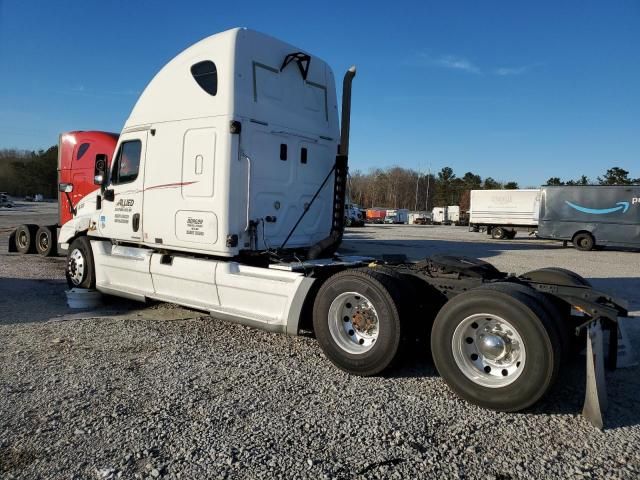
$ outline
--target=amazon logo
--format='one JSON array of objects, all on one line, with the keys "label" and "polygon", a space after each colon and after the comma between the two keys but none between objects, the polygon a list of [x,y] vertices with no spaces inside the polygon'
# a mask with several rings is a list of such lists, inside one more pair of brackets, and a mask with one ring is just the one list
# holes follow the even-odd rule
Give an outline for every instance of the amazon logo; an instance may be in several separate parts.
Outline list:
[{"label": "amazon logo", "polygon": [[[572,208],[583,213],[599,215],[605,214],[609,214],[621,211],[622,213],[626,213],[628,210],[631,203],[627,201],[616,202],[615,206],[607,208],[590,208],[586,207],[573,203],[569,201],[565,201],[566,204]],[[633,198],[631,204],[640,203],[640,198]]]}]

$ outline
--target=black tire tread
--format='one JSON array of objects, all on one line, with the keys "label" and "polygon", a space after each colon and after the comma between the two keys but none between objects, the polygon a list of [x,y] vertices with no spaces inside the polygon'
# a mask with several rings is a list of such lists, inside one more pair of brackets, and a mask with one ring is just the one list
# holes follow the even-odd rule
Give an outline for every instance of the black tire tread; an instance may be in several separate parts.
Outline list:
[{"label": "black tire tread", "polygon": [[[95,265],[93,255],[90,243],[88,237],[83,235],[73,240],[70,244],[67,255],[67,260],[65,268],[65,275],[69,288],[79,288],[92,289],[96,286]],[[69,257],[75,248],[80,248],[84,250],[85,257],[88,269],[87,274],[80,285],[74,285],[70,278],[68,268],[69,270]]]},{"label": "black tire tread", "polygon": [[[373,280],[378,286],[379,293],[388,304],[391,309],[392,316],[400,323],[401,290],[397,284],[397,280],[389,275],[371,268],[362,268],[344,270],[328,277],[318,291],[313,308],[313,320],[314,330],[319,343],[326,356],[339,368],[349,373],[361,376],[370,376],[377,375],[392,367],[397,359],[402,333],[400,327],[397,338],[393,339],[394,346],[384,360],[373,365],[349,365],[350,361],[337,355],[339,347],[335,351],[328,345],[333,345],[333,341],[329,332],[324,330],[319,322],[326,322],[326,316],[320,316],[318,311],[321,307],[321,302],[325,301],[326,290],[327,286],[345,277],[359,277],[367,281]],[[348,356],[347,352],[342,355]]]},{"label": "black tire tread", "polygon": [[[562,347],[558,333],[547,311],[535,298],[520,291],[505,292],[494,288],[476,288],[455,297],[445,305],[438,315],[434,324],[431,343],[435,366],[453,391],[466,400],[482,407],[502,411],[518,411],[526,409],[538,401],[552,386],[558,375]],[[471,308],[463,303],[477,301],[479,310],[483,302],[487,302],[489,297],[494,297],[490,301],[503,308],[514,308],[527,310],[541,322],[533,331],[543,329],[547,337],[543,342],[551,352],[550,364],[542,371],[539,364],[530,364],[529,369],[539,368],[538,376],[543,382],[536,386],[528,379],[521,377],[513,384],[498,389],[488,388],[475,384],[460,372],[451,354],[451,339],[446,335],[453,327],[452,320],[447,316],[457,308]],[[450,373],[453,378],[445,378]],[[525,385],[531,390],[526,392]],[[446,340],[440,345],[439,340]]]}]

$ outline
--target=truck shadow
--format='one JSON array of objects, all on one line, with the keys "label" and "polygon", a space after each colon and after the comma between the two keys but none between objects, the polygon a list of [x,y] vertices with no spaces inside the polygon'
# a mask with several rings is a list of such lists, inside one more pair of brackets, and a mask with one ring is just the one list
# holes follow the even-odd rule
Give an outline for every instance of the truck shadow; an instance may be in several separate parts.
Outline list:
[{"label": "truck shadow", "polygon": [[88,310],[78,309],[72,309],[67,305],[65,292],[68,288],[66,281],[49,279],[43,280],[12,278],[0,278],[0,291],[3,297],[0,303],[0,325],[47,322],[46,321],[68,316],[79,318],[90,316],[111,316],[145,308],[145,304],[119,298],[116,303],[108,297],[104,297],[102,306]]},{"label": "truck shadow", "polygon": [[[584,355],[579,355],[562,364],[557,381],[547,394],[537,403],[532,407],[522,412],[514,413],[508,415],[564,415],[573,416],[581,414],[584,401],[586,380],[585,371],[586,360]],[[607,372],[608,408],[605,414],[605,430],[609,430],[640,425],[640,410],[637,406],[638,383],[637,379],[640,372],[640,368],[636,367]],[[398,365],[385,376],[390,379],[433,377],[439,376],[429,353],[424,352],[415,352],[403,355]]]},{"label": "truck shadow", "polygon": [[[364,231],[356,231],[350,230],[345,237],[339,251],[340,253],[354,255],[354,254],[376,256],[386,253],[396,253],[401,252],[407,255],[408,259],[417,260],[433,254],[441,254],[462,255],[485,258],[495,256],[507,251],[556,251],[575,248],[570,243],[565,247],[561,241],[545,240],[523,235],[512,240],[500,240],[494,239],[484,234],[469,232],[469,241],[451,240],[440,238],[431,239],[427,238],[422,239],[417,235],[412,235],[408,238],[382,239]],[[590,252],[579,252],[586,256],[609,252],[619,252],[634,255],[640,253],[640,249],[620,247],[603,247]],[[384,228],[394,228],[390,226]]]}]

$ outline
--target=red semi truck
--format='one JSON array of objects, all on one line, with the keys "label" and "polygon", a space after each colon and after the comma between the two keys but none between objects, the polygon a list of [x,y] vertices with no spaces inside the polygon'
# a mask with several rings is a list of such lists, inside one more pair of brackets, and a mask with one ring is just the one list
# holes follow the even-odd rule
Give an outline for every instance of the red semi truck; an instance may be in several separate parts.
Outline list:
[{"label": "red semi truck", "polygon": [[[104,171],[109,165],[118,140],[119,134],[97,131],[73,131],[60,135],[58,149],[58,224],[42,226],[34,224],[25,224],[18,226],[15,231],[11,233],[9,241],[9,252],[30,253],[38,253],[45,256],[54,256],[58,254],[57,238],[58,228],[73,218],[75,207],[82,198],[100,187],[94,183],[94,177],[97,171]],[[97,165],[96,162],[106,162],[106,165]],[[99,160],[95,160],[98,154],[102,154]]]}]

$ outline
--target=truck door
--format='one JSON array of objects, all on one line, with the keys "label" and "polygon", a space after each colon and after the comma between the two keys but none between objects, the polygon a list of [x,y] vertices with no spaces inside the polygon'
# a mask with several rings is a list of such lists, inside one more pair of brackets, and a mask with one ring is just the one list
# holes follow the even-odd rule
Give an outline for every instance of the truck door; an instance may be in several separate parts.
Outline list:
[{"label": "truck door", "polygon": [[117,151],[112,164],[109,184],[103,195],[102,208],[97,228],[101,236],[118,240],[140,242],[142,238],[142,209],[144,182],[144,171],[147,136],[147,130],[122,134]]}]

